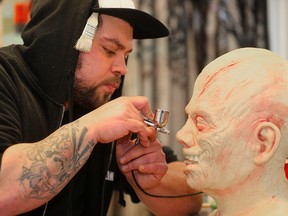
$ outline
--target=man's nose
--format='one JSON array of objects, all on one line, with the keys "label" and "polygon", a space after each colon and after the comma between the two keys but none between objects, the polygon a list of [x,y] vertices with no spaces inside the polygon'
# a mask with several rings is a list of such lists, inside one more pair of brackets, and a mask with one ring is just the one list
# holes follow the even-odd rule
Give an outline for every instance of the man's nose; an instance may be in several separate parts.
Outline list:
[{"label": "man's nose", "polygon": [[113,65],[112,71],[115,75],[120,77],[120,76],[128,74],[126,73],[128,72],[126,63],[125,58],[120,58],[116,60]]}]

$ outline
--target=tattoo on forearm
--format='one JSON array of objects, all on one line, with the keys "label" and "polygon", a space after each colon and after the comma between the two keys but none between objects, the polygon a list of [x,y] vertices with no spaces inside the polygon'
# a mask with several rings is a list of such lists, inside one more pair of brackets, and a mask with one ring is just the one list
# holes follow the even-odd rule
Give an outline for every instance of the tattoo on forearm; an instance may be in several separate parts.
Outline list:
[{"label": "tattoo on forearm", "polygon": [[88,143],[84,143],[84,139],[87,133],[87,127],[79,131],[77,122],[63,127],[43,141],[38,145],[33,145],[33,147],[27,147],[25,164],[22,169],[22,173],[19,179],[20,184],[27,192],[24,200],[28,201],[31,199],[49,199],[57,194],[69,181],[88,159],[95,144],[94,140],[90,140]]}]

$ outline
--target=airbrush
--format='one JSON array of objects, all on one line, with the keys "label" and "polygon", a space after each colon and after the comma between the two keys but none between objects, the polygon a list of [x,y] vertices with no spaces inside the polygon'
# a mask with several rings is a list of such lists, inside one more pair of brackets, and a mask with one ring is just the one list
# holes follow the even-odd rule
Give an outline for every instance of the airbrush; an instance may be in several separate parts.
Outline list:
[{"label": "airbrush", "polygon": [[[169,111],[161,109],[156,109],[155,116],[154,114],[154,119],[152,120],[145,117],[144,120],[145,123],[149,126],[153,127],[158,131],[164,134],[168,134],[171,132],[163,127],[167,126],[166,125],[168,121],[169,113]],[[140,142],[139,138],[137,138],[135,144],[136,145],[140,144]]]}]

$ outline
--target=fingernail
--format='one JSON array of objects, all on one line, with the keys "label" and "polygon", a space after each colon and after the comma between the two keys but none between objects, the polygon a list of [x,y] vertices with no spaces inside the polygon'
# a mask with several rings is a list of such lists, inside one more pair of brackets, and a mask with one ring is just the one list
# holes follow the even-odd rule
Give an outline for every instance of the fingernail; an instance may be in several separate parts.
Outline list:
[{"label": "fingernail", "polygon": [[128,167],[129,166],[125,165],[121,167],[123,172],[126,172],[128,168]]},{"label": "fingernail", "polygon": [[125,157],[121,157],[123,158],[119,158],[121,159],[119,160],[121,164],[125,164],[126,160],[126,158]]},{"label": "fingernail", "polygon": [[142,165],[141,164],[138,168],[139,171],[144,171],[145,169],[146,168]]}]

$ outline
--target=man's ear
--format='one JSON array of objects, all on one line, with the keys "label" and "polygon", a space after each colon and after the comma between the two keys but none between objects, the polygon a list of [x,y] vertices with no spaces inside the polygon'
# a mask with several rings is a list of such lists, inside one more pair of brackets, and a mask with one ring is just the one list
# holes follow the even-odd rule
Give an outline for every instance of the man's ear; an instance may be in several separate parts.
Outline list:
[{"label": "man's ear", "polygon": [[272,123],[270,122],[264,122],[259,125],[256,129],[256,136],[257,134],[256,141],[254,151],[254,162],[259,165],[262,164],[267,163],[273,156],[279,145],[279,144],[281,137],[281,133],[278,127]]}]

